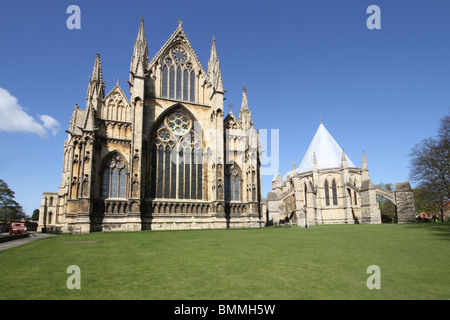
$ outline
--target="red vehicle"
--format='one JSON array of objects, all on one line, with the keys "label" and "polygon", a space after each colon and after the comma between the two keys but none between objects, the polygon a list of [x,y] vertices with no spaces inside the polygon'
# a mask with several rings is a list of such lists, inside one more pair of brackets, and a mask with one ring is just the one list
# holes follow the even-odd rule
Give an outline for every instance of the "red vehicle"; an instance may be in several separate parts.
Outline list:
[{"label": "red vehicle", "polygon": [[22,234],[27,232],[27,229],[25,225],[25,222],[11,222],[9,230],[9,234]]}]

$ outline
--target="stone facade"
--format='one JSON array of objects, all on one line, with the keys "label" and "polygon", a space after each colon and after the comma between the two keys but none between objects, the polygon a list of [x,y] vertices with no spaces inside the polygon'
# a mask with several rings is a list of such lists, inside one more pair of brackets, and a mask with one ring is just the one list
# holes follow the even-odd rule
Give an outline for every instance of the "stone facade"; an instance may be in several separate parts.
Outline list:
[{"label": "stone facade", "polygon": [[362,158],[362,166],[359,168],[355,166],[321,123],[317,132],[307,151],[299,168],[296,168],[294,161],[292,170],[286,174],[283,179],[279,173],[272,183],[272,191],[268,193],[263,206],[265,220],[270,224],[293,223],[301,227],[323,224],[352,224],[356,223],[369,224],[381,224],[381,216],[377,200],[377,195],[383,196],[394,203],[397,208],[398,223],[408,223],[415,222],[415,210],[412,190],[408,183],[401,183],[396,185],[396,191],[387,191],[373,185],[370,179],[367,163],[364,152]]},{"label": "stone facade", "polygon": [[64,147],[62,181],[57,193],[44,193],[40,210],[40,226],[57,227],[64,232],[84,232],[119,230],[127,231],[161,229],[220,228],[235,227],[261,227],[260,149],[259,136],[254,127],[244,85],[239,119],[231,112],[224,118],[224,91],[215,38],[213,40],[207,72],[202,66],[183,29],[180,21],[177,29],[152,59],[148,59],[148,47],[142,18],[134,48],[130,67],[129,98],[118,84],[106,95],[100,56],[97,55],[89,82],[85,110],[75,105]]}]

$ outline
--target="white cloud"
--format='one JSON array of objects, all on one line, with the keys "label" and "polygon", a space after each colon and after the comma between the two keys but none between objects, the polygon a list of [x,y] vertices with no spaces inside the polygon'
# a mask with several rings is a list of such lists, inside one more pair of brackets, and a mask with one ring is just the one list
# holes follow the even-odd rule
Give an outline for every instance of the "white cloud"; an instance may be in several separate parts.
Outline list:
[{"label": "white cloud", "polygon": [[44,128],[48,129],[53,135],[57,135],[56,134],[60,126],[60,123],[49,115],[39,115],[40,120],[44,123],[43,124]]},{"label": "white cloud", "polygon": [[18,104],[18,99],[10,94],[7,90],[0,88],[0,130],[11,132],[26,132],[36,134],[43,138],[47,136],[48,131],[55,135],[60,125],[58,121],[48,115],[39,115],[40,123],[35,119],[24,111],[23,107]]}]

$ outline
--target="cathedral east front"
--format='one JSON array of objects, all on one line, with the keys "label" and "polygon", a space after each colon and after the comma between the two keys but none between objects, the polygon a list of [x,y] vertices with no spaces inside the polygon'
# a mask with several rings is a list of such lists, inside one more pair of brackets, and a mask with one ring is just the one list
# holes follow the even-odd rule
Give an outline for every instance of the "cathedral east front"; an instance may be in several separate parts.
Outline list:
[{"label": "cathedral east front", "polygon": [[89,82],[85,109],[75,105],[64,146],[62,181],[57,193],[44,193],[41,204],[39,230],[58,228],[62,232],[124,231],[248,227],[262,227],[259,136],[254,127],[244,84],[238,118],[231,112],[224,116],[224,90],[215,39],[213,38],[207,71],[203,67],[183,30],[181,20],[178,27],[154,57],[150,61],[143,19],[141,20],[131,60],[128,97],[118,82],[111,92],[106,94],[100,55],[96,56]]}]

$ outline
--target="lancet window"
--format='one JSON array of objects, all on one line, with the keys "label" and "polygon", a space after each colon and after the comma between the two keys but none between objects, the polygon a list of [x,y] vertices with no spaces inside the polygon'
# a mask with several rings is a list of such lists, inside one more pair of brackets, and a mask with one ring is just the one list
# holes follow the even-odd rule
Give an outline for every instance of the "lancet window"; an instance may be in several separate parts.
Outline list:
[{"label": "lancet window", "polygon": [[225,200],[228,201],[240,201],[240,171],[236,164],[231,164],[233,165],[227,165],[227,167],[225,173]]},{"label": "lancet window", "polygon": [[332,185],[333,202],[333,205],[337,205],[338,204],[337,189],[336,183],[335,180],[333,180]]},{"label": "lancet window", "polygon": [[172,99],[189,102],[195,102],[195,88],[196,90],[195,71],[193,65],[186,51],[180,47],[175,47],[169,51],[169,54],[165,57],[162,68],[162,90],[161,88],[162,97]]},{"label": "lancet window", "polygon": [[[334,206],[338,205],[338,201],[337,188],[336,181],[333,179],[331,186],[331,190],[332,202]],[[325,195],[325,202],[326,206],[329,206],[331,204],[330,193],[330,189],[328,181],[326,179],[324,187]]]},{"label": "lancet window", "polygon": [[127,173],[126,169],[126,165],[124,161],[117,155],[113,155],[110,159],[106,164],[103,174],[103,198],[126,198]]}]

